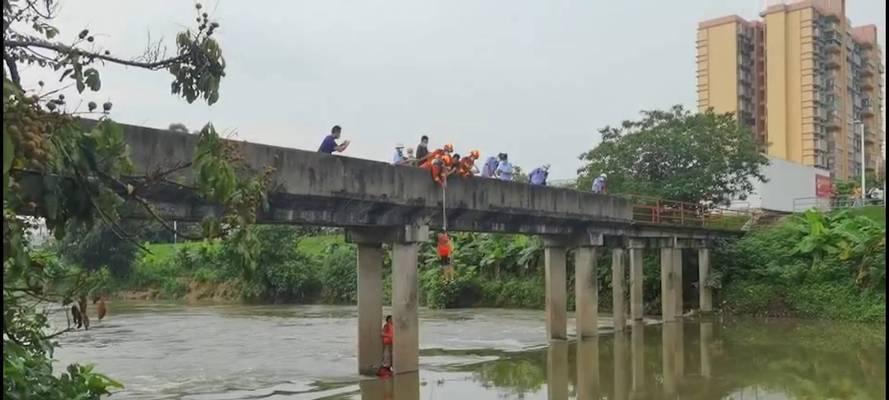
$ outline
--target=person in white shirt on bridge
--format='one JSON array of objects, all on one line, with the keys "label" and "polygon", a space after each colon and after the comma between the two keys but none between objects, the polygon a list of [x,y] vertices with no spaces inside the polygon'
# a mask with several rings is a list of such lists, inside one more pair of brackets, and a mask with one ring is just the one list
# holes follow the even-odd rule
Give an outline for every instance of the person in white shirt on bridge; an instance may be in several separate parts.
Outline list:
[{"label": "person in white shirt on bridge", "polygon": [[607,176],[604,172],[595,178],[592,184],[592,193],[607,193]]}]

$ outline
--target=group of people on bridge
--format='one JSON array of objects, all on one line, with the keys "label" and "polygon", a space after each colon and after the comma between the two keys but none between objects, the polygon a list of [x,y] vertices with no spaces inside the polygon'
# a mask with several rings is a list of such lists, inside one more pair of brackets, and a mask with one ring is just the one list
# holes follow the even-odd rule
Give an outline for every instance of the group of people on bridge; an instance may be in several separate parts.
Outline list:
[{"label": "group of people on bridge", "polygon": [[[391,164],[420,167],[429,171],[433,181],[441,186],[445,186],[449,175],[455,174],[462,177],[478,176],[509,181],[513,181],[515,176],[515,168],[510,162],[506,153],[500,153],[496,156],[489,156],[480,170],[476,164],[480,157],[480,151],[472,150],[467,154],[462,156],[454,151],[453,145],[447,144],[438,149],[429,151],[429,136],[423,135],[415,150],[411,148],[407,148],[401,143],[396,144]],[[338,125],[332,128],[331,133],[325,137],[318,151],[329,154],[336,152],[344,152],[351,143],[347,140],[337,143],[343,129]],[[549,173],[550,165],[546,164],[531,171],[528,176],[528,184],[546,186]]]}]

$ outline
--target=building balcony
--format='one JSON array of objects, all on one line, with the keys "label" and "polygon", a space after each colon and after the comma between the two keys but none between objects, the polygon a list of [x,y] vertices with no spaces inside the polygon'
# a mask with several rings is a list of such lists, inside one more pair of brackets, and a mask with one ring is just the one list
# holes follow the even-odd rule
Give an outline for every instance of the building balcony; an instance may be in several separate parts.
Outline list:
[{"label": "building balcony", "polygon": [[860,75],[863,77],[870,77],[874,75],[874,68],[872,63],[870,62],[866,62],[862,64],[860,71]]},{"label": "building balcony", "polygon": [[864,133],[864,138],[866,145],[869,144],[873,144],[877,143],[877,135],[873,132],[869,130],[865,130]]},{"label": "building balcony", "polygon": [[862,106],[860,115],[863,117],[873,117],[874,115],[874,107],[872,103],[868,101],[863,103]]},{"label": "building balcony", "polygon": [[835,57],[831,57],[826,60],[824,64],[827,69],[838,69],[841,65],[840,60]]},{"label": "building balcony", "polygon": [[825,126],[830,130],[834,130],[842,128],[842,122],[840,117],[838,113],[833,111],[827,113],[825,120]]},{"label": "building balcony", "polygon": [[873,83],[869,80],[862,80],[859,84],[859,88],[862,90],[867,91],[871,90],[874,88]]}]

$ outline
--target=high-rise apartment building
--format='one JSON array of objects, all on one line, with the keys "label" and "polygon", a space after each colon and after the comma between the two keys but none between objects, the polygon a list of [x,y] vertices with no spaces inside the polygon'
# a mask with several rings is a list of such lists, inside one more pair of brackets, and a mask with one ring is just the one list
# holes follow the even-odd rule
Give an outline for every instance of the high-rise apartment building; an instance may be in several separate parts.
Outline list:
[{"label": "high-rise apartment building", "polygon": [[883,120],[883,64],[875,25],[854,27],[845,16],[845,0],[804,0],[770,6],[762,12],[760,21],[747,21],[736,15],[700,22],[697,39],[697,88],[699,109],[713,108],[716,112],[732,112],[765,144],[769,155],[786,160],[830,170],[834,178],[849,179],[860,176],[862,151],[867,169],[879,173],[884,162],[881,146],[884,139]]}]

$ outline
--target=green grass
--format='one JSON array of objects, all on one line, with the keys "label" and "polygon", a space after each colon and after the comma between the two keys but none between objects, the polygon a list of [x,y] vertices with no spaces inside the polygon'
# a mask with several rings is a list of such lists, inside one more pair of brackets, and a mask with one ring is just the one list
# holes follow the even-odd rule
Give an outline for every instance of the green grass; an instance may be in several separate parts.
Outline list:
[{"label": "green grass", "polygon": [[345,243],[345,239],[343,235],[339,234],[327,234],[329,235],[308,236],[300,239],[297,247],[299,251],[311,257],[321,256],[324,250],[333,244]]},{"label": "green grass", "polygon": [[204,242],[181,242],[176,244],[170,243],[150,243],[146,246],[150,253],[145,253],[142,257],[142,262],[150,262],[167,261],[173,258],[177,251],[182,248],[193,249],[197,248],[204,244]]},{"label": "green grass", "polygon": [[864,207],[848,209],[849,213],[853,215],[863,216],[883,225],[885,225],[885,221],[886,215],[884,206],[866,206]]}]

